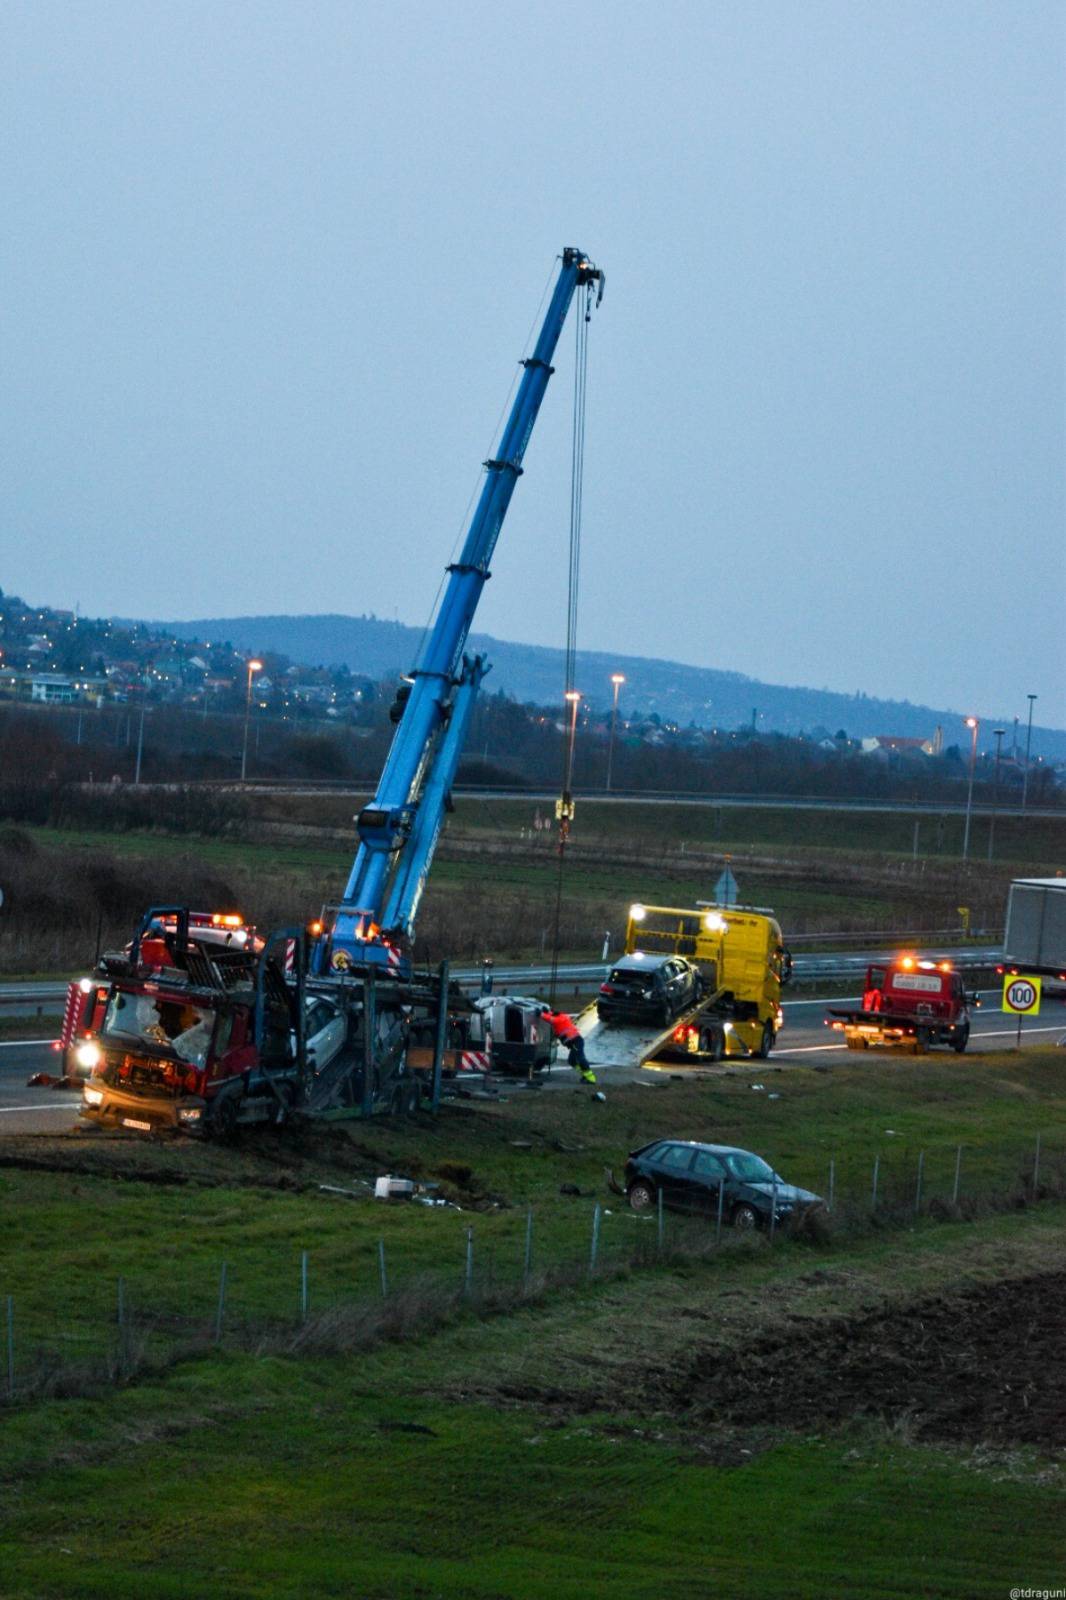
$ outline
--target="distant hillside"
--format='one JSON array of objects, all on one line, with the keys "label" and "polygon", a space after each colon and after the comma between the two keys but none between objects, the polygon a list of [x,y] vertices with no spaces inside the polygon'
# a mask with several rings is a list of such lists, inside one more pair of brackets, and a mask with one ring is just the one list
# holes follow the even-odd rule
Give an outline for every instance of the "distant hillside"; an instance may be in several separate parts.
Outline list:
[{"label": "distant hillside", "polygon": [[[664,721],[731,728],[750,723],[756,709],[759,729],[794,734],[822,727],[833,733],[843,727],[851,738],[887,734],[928,737],[941,724],[946,744],[961,743],[965,732],[958,713],[868,696],[769,684],[736,673],[637,656],[584,652],[579,653],[577,683],[594,707],[610,705],[610,673],[621,672],[627,676],[620,703],[624,714],[656,712]],[[181,638],[229,643],[242,650],[276,650],[305,665],[347,666],[352,672],[378,678],[411,669],[424,636],[419,629],[374,618],[327,615],[236,617],[149,624]],[[487,654],[493,668],[485,688],[503,691],[520,701],[550,704],[562,698],[563,654],[559,649],[507,642],[481,634],[470,635],[469,649]],[[1066,756],[1066,731],[1034,729],[1034,750],[1054,760]]]}]

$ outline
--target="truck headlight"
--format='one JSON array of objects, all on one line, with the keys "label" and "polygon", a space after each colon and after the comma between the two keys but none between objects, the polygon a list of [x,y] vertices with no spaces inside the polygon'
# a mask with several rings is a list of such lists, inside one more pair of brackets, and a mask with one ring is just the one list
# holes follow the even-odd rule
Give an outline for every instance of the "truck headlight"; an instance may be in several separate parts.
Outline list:
[{"label": "truck headlight", "polygon": [[96,1106],[100,1105],[103,1099],[103,1091],[87,1086],[83,1088],[83,1103],[90,1106]]},{"label": "truck headlight", "polygon": [[200,1122],[202,1118],[202,1108],[198,1107],[183,1107],[178,1109],[178,1118],[179,1122],[188,1125],[194,1124]]},{"label": "truck headlight", "polygon": [[97,1066],[103,1057],[99,1045],[92,1041],[85,1041],[76,1047],[74,1054],[77,1065],[85,1069],[90,1070]]}]

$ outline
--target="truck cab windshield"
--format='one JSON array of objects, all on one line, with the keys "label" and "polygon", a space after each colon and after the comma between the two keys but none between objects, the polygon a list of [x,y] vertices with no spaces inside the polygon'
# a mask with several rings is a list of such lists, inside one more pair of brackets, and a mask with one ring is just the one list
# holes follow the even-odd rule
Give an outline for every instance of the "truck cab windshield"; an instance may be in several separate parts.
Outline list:
[{"label": "truck cab windshield", "polygon": [[148,1051],[167,1050],[192,1065],[201,1067],[206,1063],[214,1026],[214,1012],[210,1009],[162,996],[134,994],[119,990],[113,993],[108,1003],[101,1033],[103,1040],[138,1046]]}]

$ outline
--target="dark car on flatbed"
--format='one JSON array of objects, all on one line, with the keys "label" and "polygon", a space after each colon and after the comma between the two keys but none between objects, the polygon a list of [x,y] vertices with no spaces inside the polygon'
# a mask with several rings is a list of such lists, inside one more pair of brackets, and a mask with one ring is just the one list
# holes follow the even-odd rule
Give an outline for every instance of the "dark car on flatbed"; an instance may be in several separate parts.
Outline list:
[{"label": "dark car on flatbed", "polygon": [[796,1215],[823,1203],[818,1195],[785,1182],[759,1155],[736,1147],[661,1138],[631,1153],[625,1165],[625,1189],[631,1207],[639,1213],[657,1208],[660,1191],[664,1207],[691,1213],[717,1214],[721,1189],[723,1219],[739,1229],[768,1227],[773,1213],[779,1226],[786,1224]]},{"label": "dark car on flatbed", "polygon": [[683,957],[655,955],[635,952],[618,960],[601,987],[597,999],[598,1018],[604,1022],[653,1022],[666,1027],[678,1015],[698,1003],[703,994],[703,979],[699,969]]}]

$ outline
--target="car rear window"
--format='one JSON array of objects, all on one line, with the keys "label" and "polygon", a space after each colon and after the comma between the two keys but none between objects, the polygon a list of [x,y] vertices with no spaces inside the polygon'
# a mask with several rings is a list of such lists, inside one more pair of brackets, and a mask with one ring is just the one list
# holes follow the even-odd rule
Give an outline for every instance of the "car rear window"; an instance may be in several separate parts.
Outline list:
[{"label": "car rear window", "polygon": [[637,988],[645,990],[651,986],[653,976],[650,972],[624,968],[613,969],[609,980],[612,984]]}]

